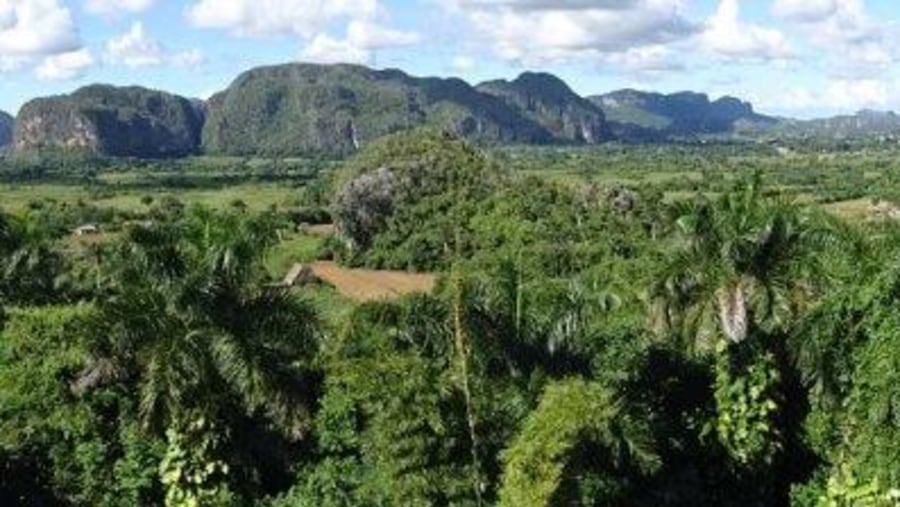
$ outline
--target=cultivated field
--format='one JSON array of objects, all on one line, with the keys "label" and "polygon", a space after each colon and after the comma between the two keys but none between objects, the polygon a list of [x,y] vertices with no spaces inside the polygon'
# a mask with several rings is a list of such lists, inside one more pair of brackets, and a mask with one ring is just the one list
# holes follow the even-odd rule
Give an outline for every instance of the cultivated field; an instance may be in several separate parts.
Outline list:
[{"label": "cultivated field", "polygon": [[387,299],[413,293],[430,293],[434,287],[438,276],[431,274],[421,274],[404,272],[342,268],[333,262],[320,261],[312,263],[310,267],[317,278],[334,287],[342,295],[358,301],[369,301]]}]

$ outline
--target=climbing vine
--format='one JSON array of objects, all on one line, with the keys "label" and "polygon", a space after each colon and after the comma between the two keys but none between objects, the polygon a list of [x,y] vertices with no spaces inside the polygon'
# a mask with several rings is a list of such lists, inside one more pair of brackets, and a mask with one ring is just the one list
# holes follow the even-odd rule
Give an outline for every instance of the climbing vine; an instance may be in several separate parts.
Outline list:
[{"label": "climbing vine", "polygon": [[227,481],[229,473],[229,466],[217,457],[222,441],[222,436],[214,425],[201,416],[185,423],[180,423],[168,429],[166,433],[168,445],[160,465],[160,477],[165,490],[165,506],[170,507],[213,507],[226,506],[234,504],[233,496],[228,488]]},{"label": "climbing vine", "polygon": [[744,466],[771,464],[782,447],[782,441],[776,419],[779,407],[778,401],[781,378],[774,356],[758,342],[750,340],[744,343],[728,345],[723,341],[718,348],[715,373],[716,379],[715,397],[718,411],[715,423],[715,431],[720,441],[735,461]]}]

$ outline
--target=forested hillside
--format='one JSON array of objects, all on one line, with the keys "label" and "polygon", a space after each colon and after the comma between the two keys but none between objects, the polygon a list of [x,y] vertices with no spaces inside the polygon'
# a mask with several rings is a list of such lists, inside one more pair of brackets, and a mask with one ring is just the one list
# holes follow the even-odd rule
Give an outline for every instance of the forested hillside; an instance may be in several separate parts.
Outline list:
[{"label": "forested hillside", "polygon": [[187,99],[161,92],[138,87],[121,88],[105,85],[94,85],[82,88],[69,95],[36,99],[24,105],[18,114],[15,132],[15,148],[20,152],[67,150],[114,157],[162,157],[181,156],[197,152],[203,120],[201,112]]},{"label": "forested hillside", "polygon": [[[390,133],[423,125],[439,126],[473,140],[486,143],[512,143],[585,142],[585,134],[592,141],[606,139],[603,115],[588,105],[587,112],[572,109],[570,105],[582,101],[557,80],[552,87],[537,85],[528,91],[532,105],[546,102],[548,109],[500,99],[475,89],[460,79],[415,78],[396,70],[376,71],[361,66],[292,64],[255,69],[243,74],[225,91],[213,97],[209,104],[209,118],[204,131],[204,147],[209,153],[243,154],[250,153],[344,155],[372,140]],[[559,84],[567,91],[566,103],[556,103]]]},{"label": "forested hillside", "polygon": [[497,97],[545,129],[557,140],[578,144],[595,144],[612,139],[612,135],[602,111],[591,103],[571,90],[566,83],[551,74],[526,72],[512,81],[499,80],[486,82],[478,85],[476,90]]}]

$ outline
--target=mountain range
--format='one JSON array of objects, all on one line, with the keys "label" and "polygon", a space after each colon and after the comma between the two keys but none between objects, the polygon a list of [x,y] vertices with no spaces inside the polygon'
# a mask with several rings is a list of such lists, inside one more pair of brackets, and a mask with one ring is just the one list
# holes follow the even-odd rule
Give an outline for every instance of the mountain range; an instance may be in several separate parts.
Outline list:
[{"label": "mountain range", "polygon": [[581,98],[564,81],[548,73],[525,72],[513,80],[493,80],[473,86],[458,78],[419,78],[397,70],[376,70],[349,64],[322,65],[298,63],[255,68],[241,74],[228,88],[203,101],[139,87],[87,86],[67,95],[37,98],[22,106],[14,123],[9,115],[0,112],[0,146],[9,145],[21,153],[51,149],[78,150],[104,156],[127,157],[174,157],[192,154],[337,157],[347,155],[369,141],[390,133],[426,125],[444,128],[482,144],[592,145],[614,140],[625,142],[664,142],[736,135],[775,138],[786,136],[842,138],[900,133],[900,115],[863,110],[856,115],[806,121],[770,117],[756,113],[750,103],[729,96],[713,100],[703,93],[683,92],[668,95],[627,89]]},{"label": "mountain range", "polygon": [[[234,155],[262,154],[273,155],[342,155],[353,151],[369,140],[394,132],[424,125],[440,126],[477,141],[488,143],[538,143],[567,142],[563,132],[548,128],[523,109],[503,97],[481,92],[460,79],[416,78],[396,70],[378,71],[355,65],[331,65],[291,64],[253,69],[239,76],[229,88],[213,96],[207,103],[208,114],[202,137],[202,148],[206,153]],[[586,103],[563,84],[569,100]],[[602,124],[603,112],[587,104]],[[598,143],[610,138],[594,139]]]}]

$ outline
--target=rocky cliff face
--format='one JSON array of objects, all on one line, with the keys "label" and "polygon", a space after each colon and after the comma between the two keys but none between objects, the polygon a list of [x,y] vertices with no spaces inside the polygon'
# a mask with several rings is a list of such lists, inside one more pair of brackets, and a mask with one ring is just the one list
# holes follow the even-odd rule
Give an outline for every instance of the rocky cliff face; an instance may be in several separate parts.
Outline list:
[{"label": "rocky cliff face", "polygon": [[12,143],[14,126],[14,118],[6,112],[0,111],[0,150],[4,149]]},{"label": "rocky cliff face", "polygon": [[675,137],[733,133],[744,125],[771,125],[777,123],[776,119],[755,113],[751,104],[732,97],[724,97],[712,102],[707,95],[693,92],[682,92],[668,95],[632,90],[622,90],[588,98],[603,110],[618,136],[627,140],[663,139]]},{"label": "rocky cliff face", "polygon": [[134,157],[166,157],[187,155],[198,150],[203,119],[197,108],[184,98],[162,92],[136,87],[121,88],[103,85],[96,85],[83,88],[69,95],[37,99],[23,106],[16,121],[15,138],[15,149],[20,152],[50,149],[74,150],[105,156]]},{"label": "rocky cliff face", "polygon": [[563,102],[543,98],[538,89],[529,89],[532,108],[521,106],[503,96],[474,88],[460,79],[416,78],[397,70],[378,71],[355,65],[329,65],[291,64],[253,69],[243,74],[225,91],[213,97],[208,103],[208,116],[203,136],[204,147],[209,153],[243,154],[253,153],[342,155],[356,150],[368,141],[383,135],[424,125],[439,126],[476,141],[491,143],[593,142],[607,138],[601,111],[589,104],[582,111],[572,105],[577,97],[566,96]]},{"label": "rocky cliff face", "polygon": [[612,134],[602,110],[594,104],[574,93],[565,82],[550,74],[525,72],[513,81],[498,80],[479,84],[477,89],[483,93],[495,96],[546,130],[553,139],[563,142],[593,144],[612,139]]}]

